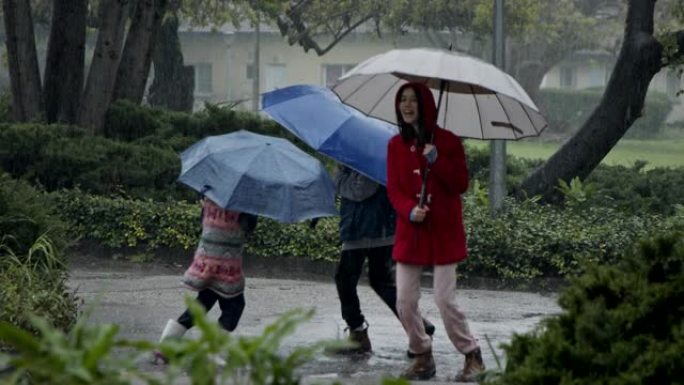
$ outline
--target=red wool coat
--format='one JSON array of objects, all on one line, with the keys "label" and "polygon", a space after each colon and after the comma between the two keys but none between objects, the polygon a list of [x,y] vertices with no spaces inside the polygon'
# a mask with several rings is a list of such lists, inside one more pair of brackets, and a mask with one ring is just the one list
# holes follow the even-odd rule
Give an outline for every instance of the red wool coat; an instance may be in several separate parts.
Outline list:
[{"label": "red wool coat", "polygon": [[422,180],[421,172],[428,162],[422,154],[422,148],[416,146],[415,138],[405,143],[400,135],[393,137],[388,144],[387,167],[387,189],[389,198],[397,213],[397,222],[393,258],[397,262],[419,265],[436,265],[451,264],[464,260],[467,256],[466,238],[462,218],[462,209],[461,196],[468,188],[468,173],[463,145],[457,135],[436,126],[436,110],[433,97],[427,87],[411,83],[421,95],[422,103],[421,117],[423,121],[423,126],[435,131],[433,143],[437,149],[438,155],[436,161],[431,165],[426,190],[429,210],[424,221],[420,223],[411,222],[409,218],[412,210],[418,203]]}]

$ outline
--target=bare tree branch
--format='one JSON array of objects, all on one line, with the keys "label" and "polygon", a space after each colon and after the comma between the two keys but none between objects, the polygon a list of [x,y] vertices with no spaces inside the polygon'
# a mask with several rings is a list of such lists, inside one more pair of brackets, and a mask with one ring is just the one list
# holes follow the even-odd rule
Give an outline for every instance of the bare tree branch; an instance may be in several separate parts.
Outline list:
[{"label": "bare tree branch", "polygon": [[373,12],[365,15],[356,22],[346,27],[342,27],[336,30],[331,30],[330,33],[334,39],[323,48],[313,39],[317,34],[312,34],[313,29],[325,23],[317,24],[313,26],[307,26],[301,19],[300,14],[293,12],[288,12],[289,19],[282,15],[277,16],[277,24],[282,35],[288,37],[288,44],[292,45],[296,44],[300,44],[306,53],[312,48],[320,57],[328,52],[340,41],[347,35],[359,26],[377,15]]}]

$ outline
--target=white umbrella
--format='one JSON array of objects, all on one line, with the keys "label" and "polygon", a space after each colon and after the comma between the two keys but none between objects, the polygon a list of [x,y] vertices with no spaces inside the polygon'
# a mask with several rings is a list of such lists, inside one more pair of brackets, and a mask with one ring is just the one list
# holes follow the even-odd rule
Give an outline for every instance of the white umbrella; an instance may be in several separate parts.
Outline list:
[{"label": "white umbrella", "polygon": [[438,115],[438,125],[462,137],[484,139],[516,139],[539,135],[548,124],[535,104],[514,78],[487,62],[458,52],[424,48],[410,49],[396,49],[370,58],[358,65],[338,80],[333,89],[343,102],[371,116],[396,124],[394,97],[400,86],[409,81],[424,83],[432,89],[435,100],[439,100],[440,84],[445,81],[444,93]]}]

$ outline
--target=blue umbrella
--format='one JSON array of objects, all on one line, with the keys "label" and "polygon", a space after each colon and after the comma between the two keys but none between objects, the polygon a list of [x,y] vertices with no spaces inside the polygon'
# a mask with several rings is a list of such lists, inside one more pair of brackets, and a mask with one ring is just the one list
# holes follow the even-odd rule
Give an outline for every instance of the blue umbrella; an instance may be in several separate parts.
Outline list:
[{"label": "blue umbrella", "polygon": [[334,185],[327,172],[319,161],[307,154],[285,139],[261,135],[242,130],[232,133],[204,138],[181,153],[182,170],[178,180],[204,195],[222,207],[228,209],[267,217],[286,223],[292,223],[313,218],[337,215],[334,200]]},{"label": "blue umbrella", "polygon": [[326,88],[312,85],[296,85],[269,92],[264,94],[262,100],[263,111],[303,141],[314,149],[386,186],[386,164],[387,144],[390,138],[398,132],[396,126],[377,119],[367,117],[355,109],[342,103],[334,93]]}]

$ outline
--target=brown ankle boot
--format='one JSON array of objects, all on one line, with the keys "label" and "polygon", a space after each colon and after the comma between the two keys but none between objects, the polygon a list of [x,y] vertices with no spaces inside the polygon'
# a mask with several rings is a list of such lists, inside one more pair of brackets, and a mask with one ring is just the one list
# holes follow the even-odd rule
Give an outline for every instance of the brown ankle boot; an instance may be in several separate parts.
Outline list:
[{"label": "brown ankle boot", "polygon": [[409,368],[402,373],[402,377],[409,380],[427,380],[435,376],[436,372],[436,368],[431,349],[426,352],[419,354],[415,354],[415,360]]},{"label": "brown ankle boot", "polygon": [[480,347],[476,349],[469,353],[465,354],[465,361],[463,370],[459,372],[456,378],[456,382],[474,382],[476,376],[481,373],[485,370],[485,366],[482,359]]},{"label": "brown ankle boot", "polygon": [[356,331],[352,330],[350,331],[348,340],[353,346],[336,349],[333,350],[332,353],[342,355],[351,355],[371,353],[372,349],[371,343],[368,334],[368,328],[360,331]]}]

